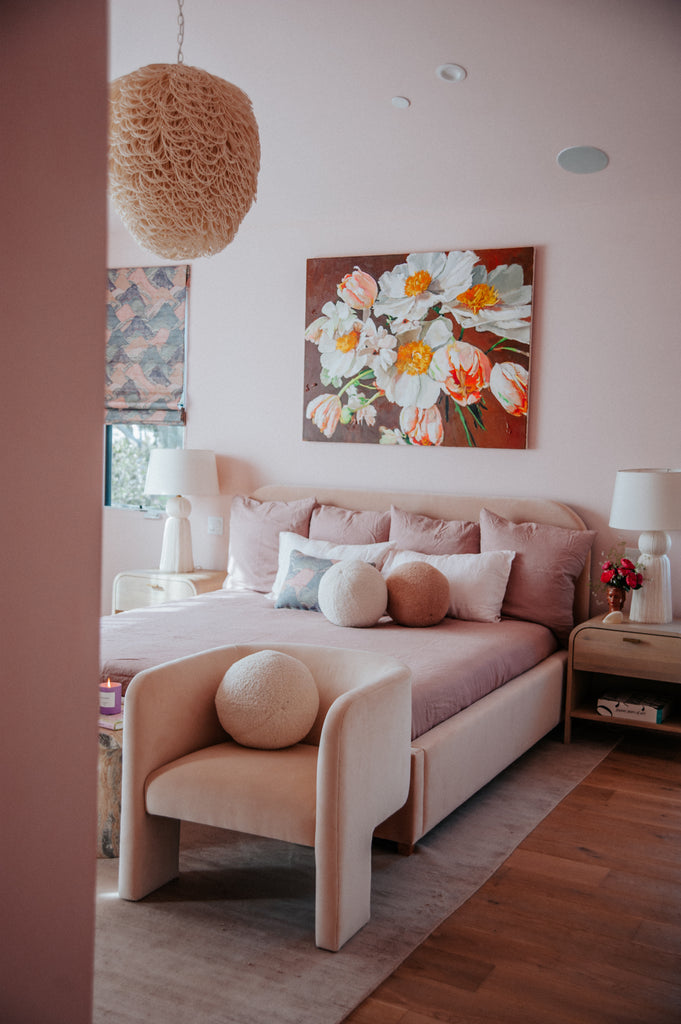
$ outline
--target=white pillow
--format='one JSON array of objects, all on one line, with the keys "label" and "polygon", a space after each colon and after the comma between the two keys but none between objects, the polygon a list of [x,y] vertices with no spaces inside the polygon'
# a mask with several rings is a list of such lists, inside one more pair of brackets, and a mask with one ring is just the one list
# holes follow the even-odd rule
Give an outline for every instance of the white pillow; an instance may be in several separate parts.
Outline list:
[{"label": "white pillow", "polygon": [[498,622],[501,617],[501,609],[515,552],[502,550],[475,554],[430,555],[412,551],[397,551],[389,563],[390,570],[407,562],[424,561],[438,569],[447,577],[450,589],[450,605],[447,614],[452,617],[470,621]]},{"label": "white pillow", "polygon": [[215,698],[216,711],[222,726],[235,742],[245,746],[267,750],[288,747],[300,742],[312,728],[317,716],[319,705],[319,694],[312,672],[303,662],[285,653],[269,650],[263,650],[242,658],[232,664],[221,680]]},{"label": "white pillow", "polygon": [[277,599],[287,576],[292,551],[297,550],[304,554],[327,558],[337,561],[346,560],[360,560],[373,563],[380,572],[390,553],[395,552],[395,544],[387,542],[353,545],[340,545],[329,541],[310,539],[294,533],[284,531],[279,534],[279,554],[278,569],[272,592],[267,596]]},{"label": "white pillow", "polygon": [[320,610],[328,620],[338,626],[359,628],[374,626],[385,613],[388,601],[388,590],[386,582],[380,571],[366,561],[356,559],[336,561],[324,574],[319,584],[318,601]]}]

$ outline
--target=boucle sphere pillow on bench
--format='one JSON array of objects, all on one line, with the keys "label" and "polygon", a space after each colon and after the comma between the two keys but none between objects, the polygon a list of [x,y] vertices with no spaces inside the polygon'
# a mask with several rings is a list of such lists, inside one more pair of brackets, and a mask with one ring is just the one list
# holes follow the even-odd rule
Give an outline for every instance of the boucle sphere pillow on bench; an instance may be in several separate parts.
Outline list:
[{"label": "boucle sphere pillow on bench", "polygon": [[403,563],[391,571],[387,579],[388,599],[387,612],[398,625],[416,627],[426,627],[438,624],[446,616],[450,601],[450,588],[446,576],[435,567],[424,561],[413,561]]},{"label": "boucle sphere pillow on bench", "polygon": [[264,650],[240,659],[231,666],[221,680],[215,698],[216,711],[222,727],[240,745],[262,749],[278,749],[294,745],[302,740],[313,726],[319,707],[319,694],[312,674],[305,664],[292,656],[279,652]]}]

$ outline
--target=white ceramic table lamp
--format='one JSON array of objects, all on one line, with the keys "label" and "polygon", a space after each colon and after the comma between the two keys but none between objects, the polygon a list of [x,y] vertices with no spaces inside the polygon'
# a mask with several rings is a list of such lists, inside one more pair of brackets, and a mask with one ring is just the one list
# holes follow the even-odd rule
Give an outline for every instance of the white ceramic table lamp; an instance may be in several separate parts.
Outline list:
[{"label": "white ceramic table lamp", "polygon": [[191,511],[191,504],[184,495],[214,495],[219,493],[215,455],[212,451],[193,449],[153,449],[150,455],[145,485],[145,493],[151,495],[169,495],[166,510],[168,515],[165,526],[159,569],[168,572],[190,572],[194,570],[190,523],[188,517]]},{"label": "white ceramic table lamp", "polygon": [[609,525],[619,529],[640,531],[639,542],[640,558],[638,564],[644,575],[644,583],[641,589],[632,592],[630,615],[632,621],[652,623],[665,623],[672,621],[671,575],[668,554],[671,544],[667,531],[681,530],[681,470],[665,469],[632,469],[617,471],[610,516]]}]

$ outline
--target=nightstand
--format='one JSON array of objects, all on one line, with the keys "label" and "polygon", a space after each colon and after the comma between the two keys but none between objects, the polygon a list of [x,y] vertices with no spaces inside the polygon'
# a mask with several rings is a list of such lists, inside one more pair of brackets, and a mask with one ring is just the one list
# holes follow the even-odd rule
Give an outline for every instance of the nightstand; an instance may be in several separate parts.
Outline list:
[{"label": "nightstand", "polygon": [[98,743],[99,748],[98,761],[98,786],[97,809],[98,817],[97,858],[115,858],[119,856],[123,729],[112,730],[100,725]]},{"label": "nightstand", "polygon": [[156,605],[178,600],[182,600],[221,588],[226,574],[222,571],[198,570],[186,573],[172,573],[159,570],[136,570],[119,573],[114,579],[113,588],[112,611],[116,613],[138,608]]},{"label": "nightstand", "polygon": [[[570,743],[572,719],[583,719],[601,722],[610,721],[620,725],[681,734],[681,620],[665,624],[653,624],[625,621],[608,625],[600,615],[580,624],[572,631],[569,643],[564,732],[564,742]],[[607,691],[616,689],[671,699],[675,703],[668,718],[659,723],[626,718],[604,718],[596,711],[597,699]]]}]

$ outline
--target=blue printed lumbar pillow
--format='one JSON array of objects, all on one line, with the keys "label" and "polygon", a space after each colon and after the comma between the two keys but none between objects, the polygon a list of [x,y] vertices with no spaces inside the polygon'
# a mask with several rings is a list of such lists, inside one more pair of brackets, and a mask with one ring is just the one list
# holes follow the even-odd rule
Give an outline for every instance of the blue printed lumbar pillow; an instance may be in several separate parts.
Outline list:
[{"label": "blue printed lumbar pillow", "polygon": [[282,587],[275,604],[275,608],[292,608],[319,612],[318,595],[319,584],[325,572],[334,564],[334,560],[305,554],[297,550],[293,550],[290,557],[288,570]]}]

